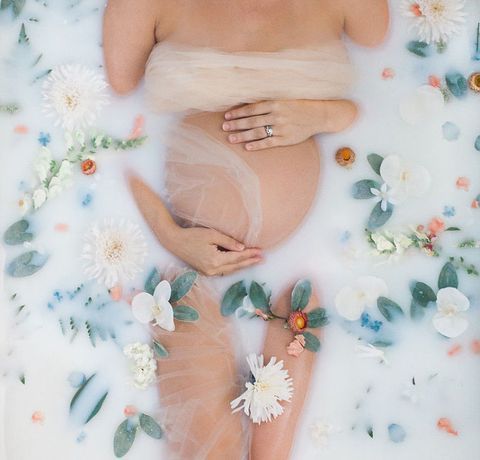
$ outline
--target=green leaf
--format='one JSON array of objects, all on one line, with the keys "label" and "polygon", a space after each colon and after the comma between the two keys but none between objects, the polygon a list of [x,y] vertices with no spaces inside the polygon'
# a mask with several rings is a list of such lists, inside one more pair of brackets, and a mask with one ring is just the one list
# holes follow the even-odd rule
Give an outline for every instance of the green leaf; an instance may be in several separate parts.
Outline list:
[{"label": "green leaf", "polygon": [[13,0],[1,0],[0,7],[0,9],[5,9],[9,7],[11,5],[12,1]]},{"label": "green leaf", "polygon": [[462,230],[458,227],[449,227],[444,230],[446,231],[460,231]]},{"label": "green leaf", "polygon": [[151,417],[143,413],[139,417],[140,426],[145,433],[149,436],[156,439],[161,439],[163,432],[161,428],[157,422]]},{"label": "green leaf", "polygon": [[448,88],[454,96],[458,98],[462,98],[466,93],[468,89],[468,84],[466,79],[463,75],[458,72],[449,72],[445,77],[446,82]]},{"label": "green leaf", "polygon": [[154,268],[150,273],[145,283],[144,288],[145,292],[149,293],[149,294],[153,295],[155,289],[161,280],[161,276],[157,268]]},{"label": "green leaf", "polygon": [[127,454],[134,442],[137,430],[137,426],[132,424],[130,420],[126,419],[120,424],[115,433],[114,438],[114,453],[117,458],[120,458]]},{"label": "green leaf", "polygon": [[20,14],[23,9],[26,0],[13,0],[13,11],[16,18],[19,14]]},{"label": "green leaf", "polygon": [[408,50],[409,51],[414,54],[420,57],[427,57],[431,54],[431,49],[429,45],[425,42],[419,41],[409,41],[406,46]]},{"label": "green leaf", "polygon": [[301,335],[303,335],[305,339],[305,349],[306,349],[313,352],[318,352],[320,348],[320,342],[318,338],[314,335],[311,333],[307,331],[303,331]]},{"label": "green leaf", "polygon": [[194,322],[199,320],[199,314],[197,310],[190,306],[185,305],[181,305],[173,308],[173,314],[175,319],[179,321],[190,322]]},{"label": "green leaf", "polygon": [[315,328],[326,326],[329,322],[329,321],[325,308],[316,308],[307,313],[307,323],[308,327]]},{"label": "green leaf", "polygon": [[403,311],[399,305],[390,299],[380,296],[377,300],[377,306],[382,315],[389,321],[393,321],[396,317],[405,315]]},{"label": "green leaf", "polygon": [[393,345],[393,343],[392,341],[384,340],[377,340],[372,343],[373,346],[380,348],[385,348],[389,347]]},{"label": "green leaf", "polygon": [[414,299],[412,299],[410,306],[410,316],[413,320],[418,321],[422,319],[425,315],[426,310],[426,306],[423,305]]},{"label": "green leaf", "polygon": [[457,272],[455,268],[451,262],[447,262],[443,267],[439,275],[438,282],[438,288],[441,289],[447,287],[451,287],[458,288],[458,277]]},{"label": "green leaf", "polygon": [[29,40],[28,36],[27,36],[25,27],[24,23],[22,23],[18,38],[18,43],[21,44],[28,44]]},{"label": "green leaf", "polygon": [[32,275],[41,269],[48,259],[48,257],[37,252],[38,251],[33,250],[22,254],[17,257],[11,261],[6,270],[9,275],[13,277],[26,277]]},{"label": "green leaf", "polygon": [[9,245],[16,245],[31,241],[33,238],[33,234],[26,231],[29,227],[29,222],[25,219],[21,219],[8,227],[4,235],[4,242]]},{"label": "green leaf", "polygon": [[375,173],[379,175],[380,175],[380,168],[382,163],[384,159],[382,156],[375,153],[372,153],[367,156],[367,160]]},{"label": "green leaf", "polygon": [[247,296],[247,292],[245,284],[243,280],[232,285],[226,292],[222,300],[221,305],[221,314],[224,316],[228,316],[232,314],[242,305],[243,299]]},{"label": "green leaf", "polygon": [[169,355],[168,350],[160,343],[155,340],[153,342],[153,348],[154,352],[158,358],[162,359],[168,357]]},{"label": "green leaf", "polygon": [[391,216],[393,212],[393,205],[388,202],[386,211],[381,210],[381,202],[378,202],[376,206],[373,209],[370,215],[367,225],[368,229],[372,230],[380,227],[384,225],[388,221]]},{"label": "green leaf", "polygon": [[183,298],[191,289],[196,280],[198,275],[196,271],[189,270],[176,278],[171,284],[172,292],[171,293],[170,302],[176,302]]},{"label": "green leaf", "polygon": [[297,281],[292,291],[291,298],[291,311],[298,311],[302,310],[307,306],[310,299],[312,293],[312,289],[311,282],[305,279]]},{"label": "green leaf", "polygon": [[87,423],[98,413],[102,406],[108,394],[108,391],[106,391],[100,398],[96,404],[94,408],[88,417],[85,422],[85,424]]},{"label": "green leaf", "polygon": [[269,299],[264,289],[260,284],[255,281],[252,281],[250,286],[249,293],[249,297],[253,305],[264,312],[268,312],[270,308]]},{"label": "green leaf", "polygon": [[423,306],[425,306],[430,302],[436,301],[436,295],[432,288],[431,288],[426,284],[422,282],[416,282],[413,286],[412,293],[413,298],[420,304]]},{"label": "green leaf", "polygon": [[375,181],[366,179],[355,182],[353,185],[351,191],[353,198],[358,199],[369,199],[375,196],[371,191],[372,188],[379,190],[381,185]]},{"label": "green leaf", "polygon": [[[89,384],[94,381],[96,374],[92,374],[78,389],[74,395],[71,401],[70,406],[70,413],[73,411],[78,400],[83,392],[87,388]],[[85,418],[84,424],[88,423],[99,411],[103,404],[108,394],[107,390],[99,399],[86,419]]]}]

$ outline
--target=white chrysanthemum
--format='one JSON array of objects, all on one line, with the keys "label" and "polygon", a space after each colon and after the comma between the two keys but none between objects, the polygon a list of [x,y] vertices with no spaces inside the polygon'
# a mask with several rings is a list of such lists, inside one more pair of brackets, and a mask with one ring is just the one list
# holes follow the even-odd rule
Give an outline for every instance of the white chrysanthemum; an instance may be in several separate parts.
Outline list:
[{"label": "white chrysanthemum", "polygon": [[133,383],[136,388],[141,389],[146,389],[151,384],[155,382],[156,378],[157,363],[156,362],[153,351],[148,344],[143,344],[139,342],[137,342],[126,345],[123,350],[125,355],[130,359],[130,369],[133,375]]},{"label": "white chrysanthemum", "polygon": [[283,368],[283,361],[276,362],[276,358],[272,357],[266,366],[263,365],[264,361],[263,355],[250,354],[247,358],[251,373],[251,380],[245,383],[246,391],[239,397],[231,402],[231,407],[235,413],[243,408],[245,414],[251,418],[254,423],[258,423],[270,421],[282,414],[284,409],[280,403],[282,401],[290,401],[293,392],[292,379],[290,378],[287,370]]},{"label": "white chrysanthemum", "polygon": [[465,23],[464,0],[403,0],[401,9],[404,16],[412,18],[412,28],[416,29],[419,39],[427,43],[445,43],[454,35],[459,33],[461,24]]},{"label": "white chrysanthemum", "polygon": [[433,323],[436,330],[443,335],[450,338],[456,337],[462,334],[468,327],[468,320],[464,317],[464,313],[470,308],[470,303],[468,298],[461,292],[457,289],[452,287],[447,287],[439,290],[437,294],[437,301],[436,301],[438,310],[433,319]]},{"label": "white chrysanthemum", "polygon": [[43,87],[43,96],[45,111],[50,115],[56,117],[55,125],[60,125],[70,132],[76,128],[83,128],[92,125],[100,110],[107,102],[105,91],[107,85],[102,76],[87,67],[77,64],[60,65],[52,70]]},{"label": "white chrysanthemum", "polygon": [[117,224],[112,220],[105,220],[102,225],[95,223],[86,234],[82,257],[85,261],[85,274],[91,279],[95,279],[100,283],[110,288],[120,281],[132,279],[138,273],[142,271],[142,264],[146,255],[146,243],[142,233],[137,225],[122,218]]}]

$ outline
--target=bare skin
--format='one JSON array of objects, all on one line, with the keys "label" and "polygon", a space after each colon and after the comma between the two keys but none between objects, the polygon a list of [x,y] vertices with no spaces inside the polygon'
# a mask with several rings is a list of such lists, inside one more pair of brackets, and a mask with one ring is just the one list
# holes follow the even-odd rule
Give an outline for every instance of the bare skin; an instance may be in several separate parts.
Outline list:
[{"label": "bare skin", "polygon": [[[352,101],[278,100],[237,106],[221,113],[207,112],[188,117],[185,121],[200,127],[207,133],[227,145],[250,164],[262,182],[264,219],[267,223],[258,248],[248,248],[237,238],[222,233],[221,224],[216,230],[201,228],[184,228],[176,223],[159,197],[137,177],[131,177],[130,184],[139,208],[162,245],[202,273],[211,276],[230,273],[260,262],[263,249],[278,243],[297,227],[310,207],[317,185],[319,168],[317,148],[311,136],[316,134],[342,131],[352,123],[357,115],[357,107]],[[383,40],[388,26],[388,9],[386,0],[294,0],[287,2],[280,0],[238,0],[234,2],[219,0],[166,0],[155,2],[147,0],[109,0],[104,23],[104,48],[107,71],[112,87],[122,95],[135,88],[143,75],[146,61],[154,44],[163,40],[222,49],[226,51],[274,51],[286,48],[300,48],[339,39],[344,32],[354,41],[365,46],[375,46]],[[267,328],[264,353],[267,360],[272,356],[285,360],[286,367],[295,381],[295,397],[278,420],[254,428],[250,457],[255,460],[288,459],[294,438],[295,428],[302,408],[315,356],[307,351],[297,358],[286,355],[286,345],[291,339],[291,332],[285,330],[276,322],[270,322]],[[295,166],[306,172],[301,181],[293,180],[284,197],[275,182],[288,180]],[[229,448],[227,443],[209,458],[239,458],[238,447]],[[288,291],[275,304],[279,313],[287,309]],[[273,125],[274,137],[265,139],[265,124]],[[318,307],[315,296],[308,308]],[[193,450],[184,458],[195,458]],[[219,404],[218,409],[220,418],[223,405]],[[282,225],[280,237],[275,231]]]}]

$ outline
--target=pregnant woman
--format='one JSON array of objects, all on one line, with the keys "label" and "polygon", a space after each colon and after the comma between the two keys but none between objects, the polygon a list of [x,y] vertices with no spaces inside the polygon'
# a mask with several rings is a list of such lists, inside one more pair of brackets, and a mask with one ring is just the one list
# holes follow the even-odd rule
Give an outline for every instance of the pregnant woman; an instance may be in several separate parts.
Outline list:
[{"label": "pregnant woman", "polygon": [[[104,25],[104,48],[107,71],[112,87],[121,95],[134,89],[145,73],[146,100],[155,110],[177,114],[164,139],[167,150],[165,182],[169,203],[165,203],[137,176],[129,181],[139,208],[162,245],[205,276],[226,275],[257,263],[264,257],[264,250],[282,242],[300,225],[315,198],[320,170],[320,155],[312,135],[342,131],[356,118],[356,105],[343,98],[353,75],[341,39],[343,32],[360,45],[373,46],[381,42],[388,26],[387,0],[137,0],[109,0]],[[153,332],[170,351],[170,358],[159,361],[160,398],[169,447],[168,459],[289,459],[297,424],[305,400],[315,355],[309,351],[296,357],[286,352],[293,335],[278,321],[268,322],[263,354],[267,362],[272,356],[281,361],[293,380],[294,393],[280,417],[249,427],[244,416],[231,413],[230,402],[241,392],[233,345],[235,334],[219,310],[219,298],[202,279],[190,293],[188,301],[201,313],[198,323],[181,323],[173,333],[154,327]],[[287,317],[292,284],[273,303],[273,312]],[[292,281],[303,276],[302,267],[292,268]],[[313,294],[305,311],[318,307],[318,298]]]}]

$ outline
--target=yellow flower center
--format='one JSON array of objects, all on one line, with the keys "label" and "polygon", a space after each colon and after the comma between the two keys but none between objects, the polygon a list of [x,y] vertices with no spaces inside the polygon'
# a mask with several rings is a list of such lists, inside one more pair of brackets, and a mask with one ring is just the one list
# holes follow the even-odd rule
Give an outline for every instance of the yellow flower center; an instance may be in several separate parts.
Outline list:
[{"label": "yellow flower center", "polygon": [[295,324],[298,329],[303,329],[305,326],[305,319],[301,316],[300,316],[295,319]]},{"label": "yellow flower center", "polygon": [[154,315],[155,316],[159,316],[163,310],[161,306],[157,304],[155,304],[152,308],[152,312]]},{"label": "yellow flower center", "polygon": [[457,314],[457,310],[456,305],[452,304],[449,304],[442,308],[443,312],[445,315],[450,317],[455,315]]},{"label": "yellow flower center", "polygon": [[74,93],[64,94],[64,101],[66,108],[70,111],[72,111],[76,109],[78,105],[79,101],[78,95]]},{"label": "yellow flower center", "polygon": [[109,241],[106,246],[104,250],[104,256],[107,261],[112,264],[119,262],[122,258],[124,254],[125,248],[124,242],[122,240],[118,240],[112,239],[114,240]]}]

